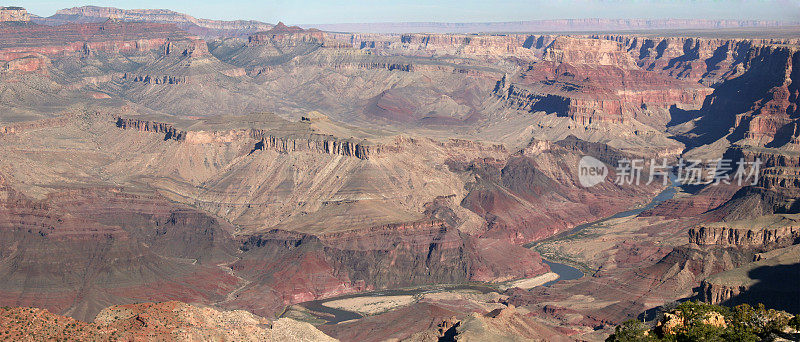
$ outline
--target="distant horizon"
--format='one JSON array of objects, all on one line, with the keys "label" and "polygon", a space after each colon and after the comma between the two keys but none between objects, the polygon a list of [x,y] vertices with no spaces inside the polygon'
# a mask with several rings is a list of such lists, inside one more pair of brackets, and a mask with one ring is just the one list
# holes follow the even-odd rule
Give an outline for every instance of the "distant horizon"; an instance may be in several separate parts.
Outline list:
[{"label": "distant horizon", "polygon": [[613,20],[664,20],[668,19],[693,20],[773,21],[795,23],[800,19],[800,0],[740,1],[671,1],[649,0],[630,3],[616,0],[522,1],[503,1],[489,4],[481,1],[453,1],[449,0],[433,3],[422,1],[382,1],[350,0],[335,4],[318,0],[309,0],[293,2],[280,0],[261,2],[251,0],[235,2],[201,1],[187,3],[171,0],[155,1],[151,0],[131,1],[92,0],[83,2],[67,1],[10,1],[3,6],[22,6],[31,14],[43,17],[51,16],[61,9],[86,6],[109,7],[129,10],[140,9],[162,9],[186,14],[196,18],[216,20],[254,20],[272,24],[283,22],[288,25],[380,24],[394,23],[415,24],[433,24],[510,23],[549,20],[581,20],[590,19]]}]

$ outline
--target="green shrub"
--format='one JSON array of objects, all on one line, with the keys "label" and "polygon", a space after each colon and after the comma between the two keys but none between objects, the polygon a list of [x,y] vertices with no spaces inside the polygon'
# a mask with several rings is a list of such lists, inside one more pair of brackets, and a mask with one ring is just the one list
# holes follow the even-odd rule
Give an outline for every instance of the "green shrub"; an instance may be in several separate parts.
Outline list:
[{"label": "green shrub", "polygon": [[[767,339],[788,326],[800,330],[800,315],[792,316],[784,312],[765,308],[762,303],[755,307],[745,304],[737,306],[732,309],[721,306],[708,304],[697,301],[689,301],[676,306],[671,311],[663,310],[671,315],[677,316],[677,321],[672,321],[667,335],[663,330],[665,314],[661,318],[662,328],[656,329],[650,329],[643,323],[633,320],[625,322],[616,328],[614,333],[605,341],[671,341],[682,342],[696,341],[721,342],[725,341],[738,342],[757,342]],[[720,321],[724,318],[724,324]],[[709,324],[714,321],[718,323]]]},{"label": "green shrub", "polygon": [[636,320],[629,320],[615,328],[615,333],[609,336],[605,341],[612,342],[644,341],[654,341],[656,340],[649,331],[649,327],[643,323]]}]

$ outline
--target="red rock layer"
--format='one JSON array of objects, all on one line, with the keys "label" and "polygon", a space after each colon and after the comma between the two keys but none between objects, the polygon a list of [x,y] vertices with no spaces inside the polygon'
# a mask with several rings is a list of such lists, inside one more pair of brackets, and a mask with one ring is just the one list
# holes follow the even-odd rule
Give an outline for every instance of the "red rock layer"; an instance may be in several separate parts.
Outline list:
[{"label": "red rock layer", "polygon": [[334,38],[334,37],[316,29],[303,29],[297,26],[288,27],[280,21],[278,24],[267,31],[259,32],[249,35],[248,40],[248,44],[252,46],[256,46],[265,44],[276,43],[280,44],[285,47],[290,46],[296,46],[304,44],[318,44],[323,47],[334,48],[346,48],[352,46],[348,43]]},{"label": "red rock layer", "polygon": [[717,184],[719,185],[709,186],[690,196],[671,199],[663,202],[657,206],[640,214],[641,217],[652,216],[659,216],[676,219],[684,217],[698,217],[705,220],[716,220],[721,218],[713,210],[730,200],[739,189],[740,187],[735,184],[728,185],[724,184]]},{"label": "red rock layer", "polygon": [[796,39],[721,39],[666,37],[653,38],[628,35],[594,35],[593,38],[615,41],[621,43],[633,57],[641,68],[670,76],[676,78],[697,81],[709,85],[719,83],[725,80],[741,75],[749,65],[750,60],[754,57],[752,52],[754,48],[761,46],[776,45],[796,45],[800,40]]},{"label": "red rock layer", "polygon": [[[650,196],[656,189],[655,183],[651,186],[621,186],[608,181],[589,188],[584,188],[579,185],[577,174],[571,165],[576,165],[581,156],[590,155],[600,158],[607,163],[616,163],[617,158],[628,155],[602,144],[585,142],[573,137],[555,143],[543,142],[532,142],[529,147],[511,156],[506,160],[485,159],[468,161],[452,161],[448,164],[451,170],[470,174],[476,180],[466,185],[469,192],[460,204],[481,216],[487,221],[486,232],[480,233],[482,237],[502,239],[521,244],[543,239],[581,224],[618,212],[620,208],[630,207],[640,199]],[[613,167],[607,179],[614,180]]]},{"label": "red rock layer", "polygon": [[194,35],[206,38],[227,37],[244,37],[254,32],[266,30],[272,27],[271,24],[250,20],[243,20],[227,21],[196,18],[186,14],[163,9],[120,9],[111,7],[84,6],[58,10],[55,15],[45,18],[34,18],[35,22],[53,26],[71,23],[101,22],[111,18],[117,20],[122,20],[130,22],[148,22],[172,24]]},{"label": "red rock layer", "polygon": [[797,83],[800,79],[800,50],[784,48],[767,48],[756,52],[762,58],[770,58],[768,62],[780,69],[774,70],[775,84],[760,98],[754,102],[747,112],[737,115],[733,128],[733,132],[742,132],[743,138],[747,140],[749,144],[781,146],[788,143],[799,134],[796,128],[797,123],[796,118],[800,113],[799,104],[800,87]]},{"label": "red rock layer", "polygon": [[0,22],[25,22],[30,20],[30,16],[26,10],[21,7],[17,7],[11,6],[9,7],[0,7]]},{"label": "red rock layer", "polygon": [[690,229],[689,234],[690,242],[700,245],[736,246],[751,247],[775,246],[780,245],[791,245],[800,240],[800,226],[793,226],[777,228],[751,227],[753,228],[734,228],[716,225],[712,226],[701,225]]},{"label": "red rock layer", "polygon": [[127,193],[118,189],[73,189],[56,191],[41,200],[33,200],[0,183],[0,273],[5,274],[0,281],[0,305],[36,306],[82,319],[91,319],[100,309],[111,304],[175,299],[190,302],[208,303],[221,298],[236,286],[240,280],[213,265],[232,251],[224,243],[225,233],[216,220],[193,210],[177,207],[161,197]]},{"label": "red rock layer", "polygon": [[676,105],[682,108],[699,108],[706,96],[712,93],[712,89],[690,82],[683,81],[638,68],[629,54],[618,43],[595,39],[559,38],[545,49],[545,61],[531,64],[523,71],[510,80],[505,78],[499,82],[495,91],[512,108],[533,111],[542,111],[572,118],[583,125],[598,122],[624,123],[649,107],[666,108]]},{"label": "red rock layer", "polygon": [[744,284],[735,282],[731,283],[722,282],[718,283],[713,279],[703,281],[700,286],[699,299],[714,304],[733,306],[745,303],[752,305],[761,303],[769,307],[794,313],[800,312],[800,291],[793,280],[795,275],[800,274],[800,264],[795,263],[789,265],[783,264],[771,266],[767,265],[759,266],[746,271],[748,275],[743,275]]},{"label": "red rock layer", "polygon": [[103,23],[69,24],[54,27],[30,23],[22,25],[0,25],[0,60],[11,60],[32,52],[38,53],[49,57],[67,55],[89,54],[95,51],[122,52],[145,51],[159,47],[171,40],[179,40],[186,39],[186,33],[179,30],[173,25],[167,24],[122,22],[108,21]]},{"label": "red rock layer", "polygon": [[282,153],[289,153],[297,151],[306,151],[325,154],[339,155],[358,158],[364,160],[389,152],[397,151],[401,148],[398,144],[392,145],[369,144],[365,141],[356,141],[349,139],[340,139],[330,135],[314,134],[290,134],[279,136],[267,129],[255,129],[220,131],[189,131],[177,129],[172,124],[153,121],[119,117],[115,120],[118,128],[163,134],[165,140],[172,140],[194,144],[199,144],[229,141],[233,139],[246,139],[253,140],[254,150],[270,150]]},{"label": "red rock layer", "polygon": [[[441,222],[427,221],[315,236],[277,230],[247,238],[242,259],[231,266],[232,270],[253,282],[238,292],[234,301],[226,304],[232,307],[243,307],[260,314],[271,314],[285,305],[372,289],[379,289],[437,283],[459,283],[469,281],[490,281],[529,277],[547,272],[548,268],[536,253],[524,248],[510,245],[506,241],[475,238],[463,234]],[[265,297],[266,293],[269,300],[254,300]]]}]

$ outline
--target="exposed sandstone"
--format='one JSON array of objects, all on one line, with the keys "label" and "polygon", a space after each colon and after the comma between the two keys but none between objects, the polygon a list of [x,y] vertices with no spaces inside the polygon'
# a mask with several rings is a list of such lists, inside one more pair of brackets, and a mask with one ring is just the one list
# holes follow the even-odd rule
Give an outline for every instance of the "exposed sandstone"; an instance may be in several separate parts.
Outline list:
[{"label": "exposed sandstone", "polygon": [[121,9],[110,7],[85,6],[58,10],[55,15],[45,18],[36,18],[35,22],[50,25],[60,25],[73,22],[88,22],[104,21],[110,18],[117,20],[145,22],[167,23],[176,25],[180,28],[194,35],[211,38],[216,37],[243,37],[254,32],[266,30],[273,26],[269,24],[251,20],[240,20],[228,21],[197,18],[185,14],[163,9]]},{"label": "exposed sandstone", "polygon": [[632,57],[623,49],[621,45],[613,41],[594,39],[583,39],[567,37],[558,37],[545,49],[544,60],[556,63],[604,65],[610,65],[625,69],[632,69],[636,67]]},{"label": "exposed sandstone", "polygon": [[179,130],[172,124],[132,118],[120,118],[116,120],[117,127],[124,129],[132,129],[144,132],[150,132],[164,135],[164,140],[172,140],[194,144],[200,144],[230,142],[234,139],[245,139],[252,140],[254,145],[253,151],[258,150],[270,150],[285,154],[304,151],[327,154],[353,157],[365,160],[380,153],[399,149],[398,147],[367,144],[363,142],[341,139],[332,136],[319,134],[312,134],[281,136],[276,136],[265,129],[247,129],[224,131],[193,131]]},{"label": "exposed sandstone", "polygon": [[755,47],[771,45],[794,45],[798,44],[798,39],[723,39],[701,38],[671,37],[641,37],[629,35],[595,35],[591,37],[619,42],[632,54],[637,64],[644,69],[672,76],[676,78],[693,80],[709,85],[718,83],[741,75],[745,70],[755,55],[751,52]]},{"label": "exposed sandstone", "polygon": [[96,51],[119,52],[137,52],[146,51],[164,45],[167,41],[186,39],[186,34],[170,24],[144,23],[133,23],[108,21],[103,23],[69,24],[55,27],[33,24],[26,25],[22,27],[0,26],[0,59],[7,60],[17,58],[18,54],[35,52],[50,57],[68,55],[83,55],[90,54]]},{"label": "exposed sandstone", "polygon": [[[671,313],[665,313],[663,319],[656,324],[656,329],[661,331],[665,335],[676,335],[680,330],[685,328],[690,323],[681,311],[678,310]],[[698,318],[699,323],[722,328],[728,327],[724,317],[719,312],[711,311]]]},{"label": "exposed sandstone", "polygon": [[756,254],[755,261],[714,275],[704,279],[700,285],[699,297],[704,301],[714,304],[735,305],[743,303],[761,303],[777,309],[797,313],[800,309],[800,292],[794,282],[788,280],[800,273],[798,262],[800,255],[800,244],[787,247]]},{"label": "exposed sandstone", "polygon": [[631,57],[618,43],[597,39],[559,38],[544,49],[543,62],[533,63],[512,79],[503,78],[495,89],[495,93],[506,101],[509,107],[533,112],[542,111],[572,118],[584,127],[594,122],[625,123],[642,115],[651,107],[664,109],[674,106],[685,108],[699,108],[706,96],[711,93],[711,89],[687,82],[683,82],[638,68]]},{"label": "exposed sandstone", "polygon": [[48,340],[74,339],[87,340],[156,340],[201,341],[235,340],[244,341],[336,341],[308,324],[287,318],[271,321],[244,311],[224,311],[208,307],[198,307],[179,302],[172,301],[160,303],[148,303],[113,306],[104,309],[93,322],[88,323],[53,314],[44,309],[20,308],[0,308],[0,322],[4,322],[1,333],[4,338],[17,339]]},{"label": "exposed sandstone", "polygon": [[689,229],[689,242],[701,245],[737,246],[748,247],[762,247],[788,245],[794,244],[800,241],[800,225],[794,215],[775,215],[752,220],[706,224]]},{"label": "exposed sandstone", "polygon": [[30,16],[27,11],[23,7],[10,6],[5,7],[0,7],[0,22],[25,22],[30,21]]},{"label": "exposed sandstone", "polygon": [[48,58],[35,53],[9,60],[8,62],[3,64],[3,71],[12,72],[40,72],[47,73],[47,66],[49,62]]},{"label": "exposed sandstone", "polygon": [[[317,236],[276,230],[248,237],[244,244],[245,253],[242,260],[232,265],[232,269],[255,281],[238,294],[236,305],[248,307],[256,312],[271,313],[279,306],[367,290],[440,283],[457,283],[469,281],[503,281],[515,278],[529,277],[547,272],[538,255],[521,247],[507,245],[499,241],[471,237],[447,226],[441,222],[431,221],[371,228],[367,230],[322,234]],[[276,293],[280,299],[279,303],[250,302],[264,292]],[[272,279],[292,280],[288,282],[277,282]]]},{"label": "exposed sandstone", "polygon": [[254,46],[272,43],[279,44],[284,47],[294,47],[304,44],[317,44],[322,47],[329,48],[346,48],[352,46],[348,43],[341,40],[337,40],[334,36],[315,29],[303,29],[297,26],[288,27],[280,21],[278,24],[266,31],[261,32],[257,32],[248,36],[248,44]]}]

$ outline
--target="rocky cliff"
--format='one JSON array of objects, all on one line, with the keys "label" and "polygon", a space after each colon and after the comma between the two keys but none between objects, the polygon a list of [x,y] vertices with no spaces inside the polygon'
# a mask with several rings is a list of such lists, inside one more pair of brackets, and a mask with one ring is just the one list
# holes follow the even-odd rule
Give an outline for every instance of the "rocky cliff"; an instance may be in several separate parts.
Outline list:
[{"label": "rocky cliff", "polygon": [[30,16],[25,8],[13,6],[9,6],[7,7],[0,7],[0,22],[25,22],[30,21]]},{"label": "rocky cliff", "polygon": [[294,47],[305,44],[317,44],[323,47],[334,48],[343,48],[352,46],[345,42],[337,40],[331,35],[315,29],[305,29],[295,26],[288,27],[280,21],[277,25],[266,31],[257,32],[248,36],[247,40],[249,45],[255,46],[272,43],[279,44],[284,47]]},{"label": "rocky cliff", "polygon": [[566,63],[575,64],[609,65],[618,67],[624,69],[629,69],[636,68],[633,58],[617,43],[613,41],[594,39],[584,39],[568,37],[557,37],[546,47],[543,59],[558,64]]},{"label": "rocky cliff", "polygon": [[753,262],[714,275],[702,281],[699,295],[700,299],[713,304],[734,305],[745,303],[763,303],[772,307],[794,313],[800,312],[800,291],[791,279],[800,272],[800,264],[798,260],[800,253],[799,244],[788,247],[757,254]]},{"label": "rocky cliff", "polygon": [[[572,136],[559,142],[533,141],[525,148],[513,154],[504,160],[489,158],[465,161],[451,161],[448,165],[451,170],[467,174],[474,180],[465,185],[469,192],[461,202],[462,206],[484,217],[487,223],[486,231],[480,236],[492,238],[506,239],[520,244],[542,239],[615,211],[614,208],[627,207],[640,196],[644,196],[654,190],[655,185],[640,187],[619,186],[611,182],[604,182],[592,188],[576,188],[577,174],[572,167],[583,155],[593,155],[615,165],[617,161],[612,158],[628,155],[602,144],[588,143]],[[611,173],[609,179],[615,178]]]},{"label": "rocky cliff", "polygon": [[245,37],[251,33],[270,29],[273,25],[257,21],[247,20],[224,21],[196,18],[189,15],[168,10],[158,9],[121,9],[110,7],[84,6],[58,10],[55,15],[45,18],[36,18],[34,22],[50,25],[60,25],[71,23],[101,22],[110,18],[116,20],[176,24],[180,28],[194,35],[206,38],[223,37]]},{"label": "rocky cliff", "polygon": [[194,144],[221,143],[239,139],[253,141],[253,151],[260,150],[267,150],[285,154],[297,152],[307,152],[346,156],[365,160],[385,152],[397,151],[400,147],[396,146],[371,144],[366,141],[357,141],[346,139],[340,139],[330,135],[314,134],[291,134],[279,136],[267,129],[248,129],[217,131],[198,131],[177,129],[173,124],[134,118],[126,118],[118,117],[115,125],[120,128],[160,134],[164,135],[163,140],[172,140]]},{"label": "rocky cliff", "polygon": [[627,35],[593,35],[592,38],[615,41],[623,45],[627,51],[631,54],[639,67],[676,78],[693,80],[708,85],[713,85],[741,75],[750,66],[750,61],[754,58],[753,49],[766,46],[797,45],[799,41],[795,39],[723,39],[701,38],[665,37],[646,37]]},{"label": "rocky cliff", "polygon": [[[533,112],[541,111],[571,118],[584,127],[594,122],[624,123],[637,118],[650,124],[653,119],[639,117],[650,117],[652,111],[658,108],[665,110],[673,106],[684,108],[699,108],[705,98],[713,90],[694,83],[684,82],[639,68],[632,57],[616,42],[594,39],[558,37],[543,50],[543,61],[530,64],[518,74],[499,81],[494,93],[506,101],[509,107]],[[668,119],[663,119],[659,124],[664,125]]]},{"label": "rocky cliff", "polygon": [[797,23],[768,20],[726,20],[704,19],[624,19],[585,18],[581,19],[565,19],[501,22],[442,23],[432,22],[392,23],[359,23],[323,24],[314,26],[324,30],[342,32],[379,33],[393,33],[397,34],[411,32],[458,33],[495,32],[502,34],[508,32],[570,32],[601,31],[654,30],[665,29],[669,30],[682,29],[711,29],[736,28],[756,28],[775,27],[781,25],[791,25]]},{"label": "rocky cliff", "polygon": [[172,124],[166,123],[120,117],[116,119],[116,126],[123,129],[131,129],[146,132],[158,133],[164,135],[164,140],[184,141],[188,132],[176,129]]},{"label": "rocky cliff", "polygon": [[689,242],[700,245],[730,246],[772,248],[800,243],[800,226],[793,215],[780,216],[763,217],[753,220],[730,222],[722,222],[702,225],[689,229]]},{"label": "rocky cliff", "polygon": [[[42,199],[33,199],[20,193],[0,177],[0,234],[3,238],[0,244],[0,269],[5,275],[1,281],[0,300],[7,305],[36,306],[81,319],[92,319],[100,309],[112,303],[128,303],[136,301],[156,301],[179,297],[186,301],[208,303],[221,298],[238,284],[239,279],[213,265],[229,257],[233,250],[226,240],[227,228],[218,221],[200,212],[173,204],[159,196],[130,193],[120,189],[66,189],[53,193]],[[128,273],[133,268],[143,272]]]},{"label": "rocky cliff", "polygon": [[[489,56],[494,58],[504,56],[512,56],[533,58],[535,53],[526,46],[527,37],[523,35],[487,35],[483,36],[467,35],[423,34],[404,34],[399,37],[399,43],[395,42],[389,45],[388,49],[403,50],[422,55],[452,55],[475,56]],[[375,42],[369,44],[375,45]]]},{"label": "rocky cliff", "polygon": [[[537,275],[548,271],[537,254],[521,247],[510,246],[495,240],[474,238],[459,232],[440,221],[426,221],[403,224],[395,224],[367,229],[314,236],[277,230],[248,237],[242,247],[245,252],[241,260],[232,265],[232,269],[253,282],[241,290],[229,305],[245,307],[258,313],[272,313],[283,305],[367,290],[440,283],[459,283],[469,281],[500,281]],[[264,293],[277,294],[276,301],[254,300]]]},{"label": "rocky cliff", "polygon": [[153,23],[133,23],[113,21],[107,21],[102,23],[68,24],[55,27],[35,24],[30,24],[22,26],[0,26],[0,59],[7,60],[20,57],[20,54],[36,53],[50,57],[87,55],[97,52],[142,52],[161,47],[170,40],[181,40],[186,39],[186,33],[177,29],[174,25]]},{"label": "rocky cliff", "polygon": [[249,341],[337,341],[314,328],[311,324],[284,318],[272,321],[241,310],[227,311],[201,306],[195,306],[175,301],[159,303],[145,303],[111,306],[104,309],[93,322],[84,322],[51,313],[46,310],[20,307],[3,307],[0,311],[0,318],[3,328],[0,334],[15,339],[27,336],[36,339],[53,339],[110,340],[121,339],[128,340],[157,339],[183,341],[230,340]]}]

